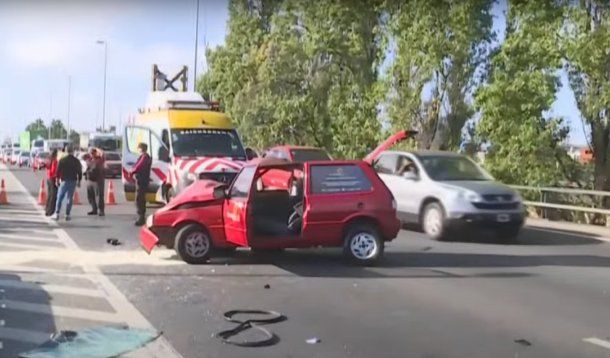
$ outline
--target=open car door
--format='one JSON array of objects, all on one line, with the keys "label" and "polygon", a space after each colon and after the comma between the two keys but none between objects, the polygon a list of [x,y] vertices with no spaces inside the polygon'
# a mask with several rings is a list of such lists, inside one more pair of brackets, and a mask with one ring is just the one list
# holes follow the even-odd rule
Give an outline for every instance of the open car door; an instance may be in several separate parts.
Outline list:
[{"label": "open car door", "polygon": [[239,246],[248,246],[248,225],[247,221],[248,201],[253,180],[257,167],[255,166],[245,166],[234,180],[223,205],[223,215],[225,232],[225,236],[227,241]]},{"label": "open car door", "polygon": [[418,132],[414,130],[401,130],[388,138],[384,141],[376,148],[363,159],[367,163],[372,165],[374,161],[378,158],[381,153],[388,149],[392,146],[401,141],[415,136]]}]

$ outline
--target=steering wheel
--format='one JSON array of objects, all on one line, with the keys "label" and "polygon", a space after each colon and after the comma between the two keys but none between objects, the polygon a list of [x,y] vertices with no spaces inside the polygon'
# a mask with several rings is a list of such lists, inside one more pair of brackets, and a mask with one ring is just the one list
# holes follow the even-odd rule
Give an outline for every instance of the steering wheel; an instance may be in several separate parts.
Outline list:
[{"label": "steering wheel", "polygon": [[303,203],[301,202],[294,206],[292,214],[289,216],[288,223],[288,228],[291,232],[295,232],[300,231],[303,217]]}]

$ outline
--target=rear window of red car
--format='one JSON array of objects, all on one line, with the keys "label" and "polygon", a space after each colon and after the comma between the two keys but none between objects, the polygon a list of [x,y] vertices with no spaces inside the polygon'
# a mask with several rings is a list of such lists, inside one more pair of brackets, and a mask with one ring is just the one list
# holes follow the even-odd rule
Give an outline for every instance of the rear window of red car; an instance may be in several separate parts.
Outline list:
[{"label": "rear window of red car", "polygon": [[366,192],[372,190],[372,184],[360,167],[356,165],[345,164],[343,165],[315,165],[311,167],[311,176],[312,194],[319,194],[346,193],[355,192]]},{"label": "rear window of red car", "polygon": [[331,160],[331,159],[327,152],[321,149],[315,149],[291,149],[291,153],[294,162],[318,161],[322,161]]}]

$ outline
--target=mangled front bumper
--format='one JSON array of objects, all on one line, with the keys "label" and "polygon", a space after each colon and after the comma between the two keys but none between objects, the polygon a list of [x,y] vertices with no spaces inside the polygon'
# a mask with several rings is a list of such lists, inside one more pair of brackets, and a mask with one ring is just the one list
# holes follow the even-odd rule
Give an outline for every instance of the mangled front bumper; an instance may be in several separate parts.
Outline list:
[{"label": "mangled front bumper", "polygon": [[159,239],[147,226],[143,226],[140,231],[140,243],[143,249],[149,254],[150,254],[153,248],[158,245],[159,241]]}]

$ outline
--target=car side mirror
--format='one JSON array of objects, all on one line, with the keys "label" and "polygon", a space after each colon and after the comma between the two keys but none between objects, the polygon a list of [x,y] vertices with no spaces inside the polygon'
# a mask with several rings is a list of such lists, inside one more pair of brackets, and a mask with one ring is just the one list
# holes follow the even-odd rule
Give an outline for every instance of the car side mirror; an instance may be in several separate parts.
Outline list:
[{"label": "car side mirror", "polygon": [[216,199],[224,199],[228,198],[228,186],[225,185],[215,186],[213,193],[213,197]]},{"label": "car side mirror", "polygon": [[409,180],[415,181],[419,180],[419,176],[415,173],[411,171],[407,171],[403,173],[402,176],[404,179]]},{"label": "car side mirror", "polygon": [[247,160],[251,160],[257,158],[258,156],[256,152],[251,148],[249,148],[249,147],[245,149]]}]

